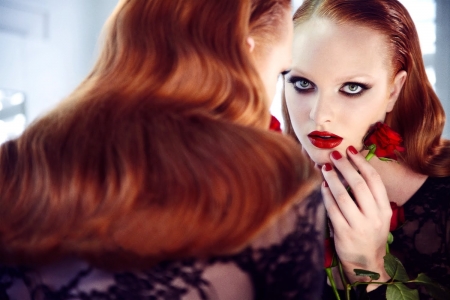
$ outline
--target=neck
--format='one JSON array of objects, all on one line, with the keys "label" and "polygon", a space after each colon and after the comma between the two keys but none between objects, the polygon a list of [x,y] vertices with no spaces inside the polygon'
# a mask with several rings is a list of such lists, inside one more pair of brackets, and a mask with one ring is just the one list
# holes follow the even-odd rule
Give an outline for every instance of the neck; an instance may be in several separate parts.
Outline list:
[{"label": "neck", "polygon": [[370,164],[374,167],[379,174],[385,186],[390,201],[395,203],[400,206],[407,202],[417,191],[424,183],[428,176],[423,174],[418,173],[412,170],[405,164],[401,162],[389,161],[381,161],[375,157],[370,160]]}]

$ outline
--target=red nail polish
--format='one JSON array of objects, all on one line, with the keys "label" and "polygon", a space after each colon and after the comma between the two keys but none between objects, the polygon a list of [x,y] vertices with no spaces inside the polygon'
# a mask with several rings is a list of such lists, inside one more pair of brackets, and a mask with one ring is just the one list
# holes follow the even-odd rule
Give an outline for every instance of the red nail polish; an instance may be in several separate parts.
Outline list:
[{"label": "red nail polish", "polygon": [[354,146],[349,146],[348,149],[350,153],[354,154],[358,154],[358,152]]},{"label": "red nail polish", "polygon": [[325,163],[324,167],[325,171],[331,171],[332,169],[332,167],[330,163]]},{"label": "red nail polish", "polygon": [[324,186],[324,187],[328,187],[328,183],[325,181],[323,182]]},{"label": "red nail polish", "polygon": [[332,157],[336,160],[338,160],[342,158],[341,154],[337,151],[333,151],[331,154]]}]

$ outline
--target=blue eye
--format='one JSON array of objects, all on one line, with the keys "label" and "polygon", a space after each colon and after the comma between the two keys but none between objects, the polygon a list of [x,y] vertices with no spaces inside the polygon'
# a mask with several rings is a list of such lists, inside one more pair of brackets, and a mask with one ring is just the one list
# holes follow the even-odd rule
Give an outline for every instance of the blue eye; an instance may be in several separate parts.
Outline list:
[{"label": "blue eye", "polygon": [[302,93],[309,92],[315,89],[315,87],[313,83],[306,79],[305,78],[292,76],[293,77],[288,78],[288,82],[291,83],[296,91]]},{"label": "blue eye", "polygon": [[341,87],[340,91],[346,95],[351,96],[358,96],[362,94],[362,93],[370,88],[366,84],[358,83],[346,83]]},{"label": "blue eye", "polygon": [[295,87],[299,88],[300,89],[306,89],[310,88],[311,83],[306,80],[300,80],[294,83]]}]

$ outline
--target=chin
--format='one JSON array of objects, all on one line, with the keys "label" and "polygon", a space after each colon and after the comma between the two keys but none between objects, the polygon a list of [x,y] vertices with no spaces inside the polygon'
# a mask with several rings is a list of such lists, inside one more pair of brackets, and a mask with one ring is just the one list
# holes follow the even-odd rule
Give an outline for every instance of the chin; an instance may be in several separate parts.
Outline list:
[{"label": "chin", "polygon": [[307,147],[303,147],[303,149],[307,154],[310,159],[317,165],[323,166],[326,163],[331,163],[330,153],[336,150],[337,150],[342,154],[346,153],[343,150],[338,148],[338,147],[330,149],[320,149],[308,144],[310,140],[306,143]]},{"label": "chin", "polygon": [[315,164],[319,166],[323,166],[326,163],[330,163],[331,161],[330,157],[329,156],[329,151],[326,151],[328,152],[317,154],[311,154],[308,152],[307,152],[309,157]]}]

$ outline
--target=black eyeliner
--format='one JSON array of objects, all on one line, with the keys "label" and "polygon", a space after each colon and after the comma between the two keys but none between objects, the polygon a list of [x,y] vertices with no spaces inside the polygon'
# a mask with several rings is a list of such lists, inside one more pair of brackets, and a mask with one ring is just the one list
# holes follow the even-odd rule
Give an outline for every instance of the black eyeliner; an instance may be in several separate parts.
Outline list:
[{"label": "black eyeliner", "polygon": [[293,84],[301,80],[308,81],[310,84],[311,82],[309,80],[303,77],[296,76],[292,76],[287,79],[288,82]]},{"label": "black eyeliner", "polygon": [[372,86],[369,85],[364,83],[358,82],[347,82],[343,84],[342,87],[349,85],[357,85],[364,89],[365,90],[367,90],[371,88]]},{"label": "black eyeliner", "polygon": [[[358,82],[345,82],[341,87],[339,91],[343,94],[348,97],[358,97],[360,96],[368,90],[372,88],[373,87],[369,85],[364,83]],[[341,90],[346,86],[350,86],[348,85],[355,85],[359,86],[362,90],[360,92],[356,93],[349,93]]]},{"label": "black eyeliner", "polygon": [[[314,83],[307,79],[303,77],[297,76],[291,76],[287,78],[287,83],[289,83],[293,85],[294,90],[298,93],[303,93],[301,94],[308,93],[309,93],[316,89]],[[312,88],[309,88],[303,89],[296,86],[296,83],[300,81],[304,81],[308,83],[311,87]]]}]

